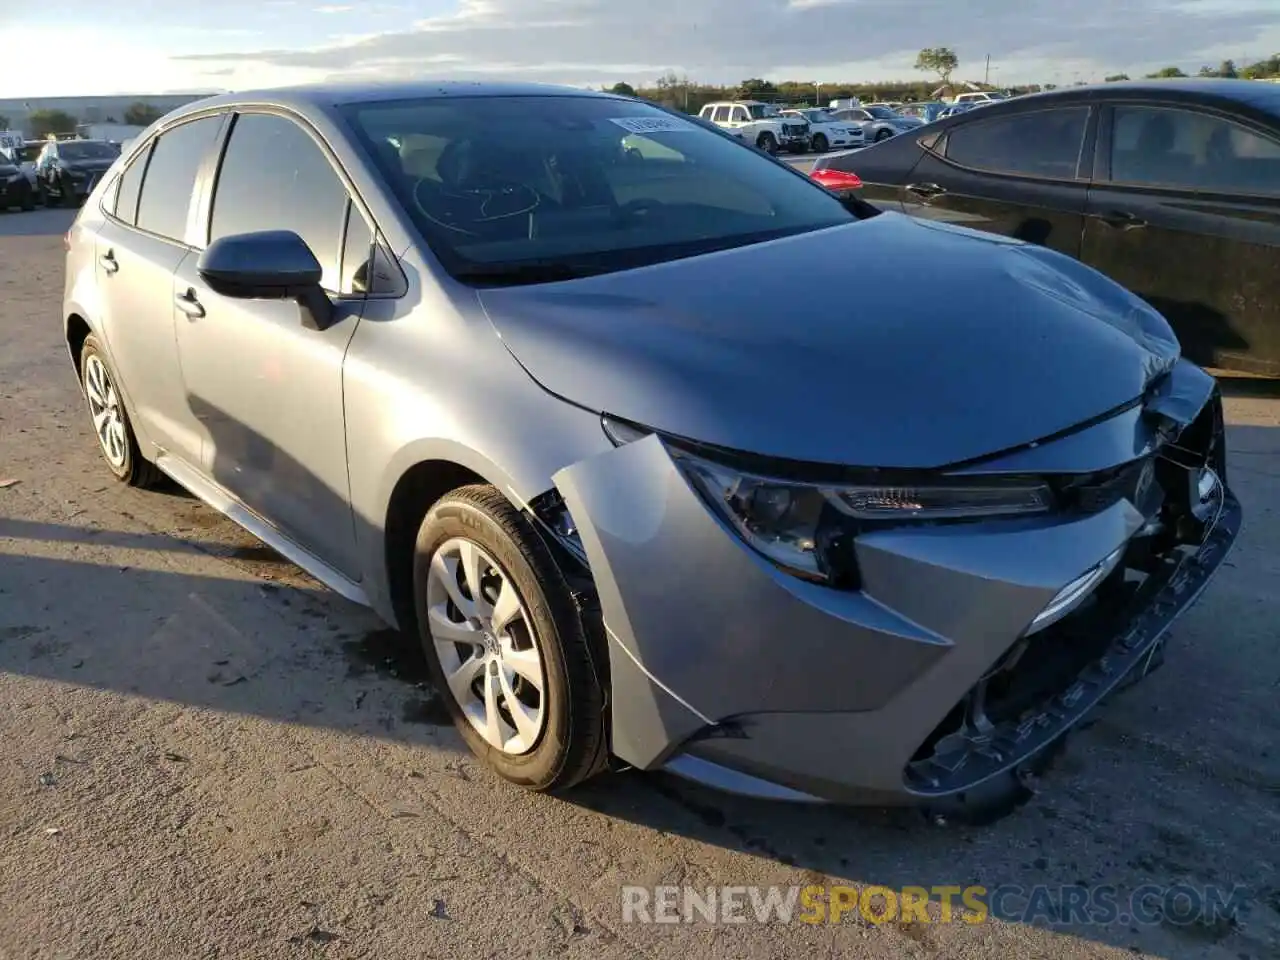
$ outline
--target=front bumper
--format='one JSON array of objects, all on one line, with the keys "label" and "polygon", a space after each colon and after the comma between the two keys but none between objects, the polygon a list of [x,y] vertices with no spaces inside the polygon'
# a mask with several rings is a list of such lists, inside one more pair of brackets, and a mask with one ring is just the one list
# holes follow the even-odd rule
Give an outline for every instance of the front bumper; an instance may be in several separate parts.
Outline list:
[{"label": "front bumper", "polygon": [[[1136,550],[1153,521],[1123,496],[1102,509],[1038,519],[884,530],[862,535],[855,544],[862,589],[845,592],[798,580],[762,559],[723,526],[688,485],[659,438],[651,436],[564,469],[554,479],[577,525],[599,596],[609,652],[613,753],[637,769],[666,769],[727,790],[775,798],[883,805],[998,805],[1008,801],[1026,770],[1126,677],[1147,673],[1169,625],[1191,605],[1223,561],[1240,528],[1240,508],[1224,481],[1213,519],[1196,549],[1181,548],[1154,566],[1090,648],[1095,654],[1056,676],[1052,692],[1016,714],[940,732],[1025,636],[1029,624],[1067,584],[1117,550]],[[1141,449],[1154,443],[1148,421],[1120,416],[1038,449],[1036,456],[1052,458],[1055,446]],[[1199,395],[1190,413],[1210,416],[1221,444],[1220,400]],[[1130,431],[1118,445],[1116,431]]]},{"label": "front bumper", "polygon": [[12,206],[17,206],[29,203],[33,195],[30,184],[26,177],[21,176],[9,181],[0,181],[0,209]]}]

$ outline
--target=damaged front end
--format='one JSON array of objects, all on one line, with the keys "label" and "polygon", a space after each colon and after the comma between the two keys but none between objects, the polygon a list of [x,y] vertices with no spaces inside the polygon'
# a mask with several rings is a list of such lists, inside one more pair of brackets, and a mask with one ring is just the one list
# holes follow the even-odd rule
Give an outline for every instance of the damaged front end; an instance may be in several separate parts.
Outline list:
[{"label": "damaged front end", "polygon": [[1236,539],[1241,510],[1226,484],[1222,408],[1213,379],[1180,361],[1138,402],[1053,438],[936,471],[859,471],[777,464],[657,434],[605,418],[616,448],[556,473],[556,489],[531,504],[569,564],[589,573],[608,650],[612,749],[617,758],[640,769],[662,768],[736,792],[787,799],[913,805],[971,816],[999,814],[1026,796],[1028,777],[1054,744],[1109,692],[1158,664],[1164,631],[1200,594]]}]

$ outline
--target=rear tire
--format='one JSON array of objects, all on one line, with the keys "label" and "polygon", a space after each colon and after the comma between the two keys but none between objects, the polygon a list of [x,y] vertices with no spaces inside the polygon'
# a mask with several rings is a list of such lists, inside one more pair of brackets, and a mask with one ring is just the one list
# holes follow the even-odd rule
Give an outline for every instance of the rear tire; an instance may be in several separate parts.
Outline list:
[{"label": "rear tire", "polygon": [[[417,629],[431,676],[458,730],[470,749],[504,779],[532,791],[556,791],[570,788],[605,768],[607,759],[604,689],[595,669],[592,646],[570,588],[545,543],[527,518],[492,486],[474,485],[457,489],[437,502],[424,517],[415,546],[413,579]],[[513,588],[520,609],[508,619],[498,614],[506,591]],[[540,663],[541,688],[524,680],[531,662]],[[451,688],[442,656],[447,660],[458,692]],[[466,574],[466,557],[473,557],[472,576]],[[524,724],[515,722],[515,709],[523,711]],[[485,730],[490,709],[495,723]],[[484,696],[495,683],[491,701]]]},{"label": "rear tire", "polygon": [[162,480],[161,472],[142,455],[120,392],[119,380],[97,338],[91,334],[85,339],[81,353],[80,379],[100,452],[115,478],[134,487],[145,488],[154,486]]}]

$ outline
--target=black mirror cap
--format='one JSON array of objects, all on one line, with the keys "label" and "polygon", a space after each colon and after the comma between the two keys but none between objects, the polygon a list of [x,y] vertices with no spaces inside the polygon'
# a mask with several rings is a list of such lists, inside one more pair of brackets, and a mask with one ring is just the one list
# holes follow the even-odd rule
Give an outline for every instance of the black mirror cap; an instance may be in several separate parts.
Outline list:
[{"label": "black mirror cap", "polygon": [[222,237],[215,241],[201,254],[197,266],[198,273],[214,292],[224,296],[246,299],[294,299],[318,288],[323,274],[322,267],[306,243],[293,231],[263,231]]}]

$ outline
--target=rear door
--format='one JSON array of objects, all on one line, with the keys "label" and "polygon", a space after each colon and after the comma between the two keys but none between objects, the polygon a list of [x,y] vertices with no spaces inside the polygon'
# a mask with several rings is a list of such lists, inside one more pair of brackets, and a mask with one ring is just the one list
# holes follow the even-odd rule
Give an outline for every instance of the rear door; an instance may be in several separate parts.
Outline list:
[{"label": "rear door", "polygon": [[[182,262],[176,277],[184,312],[177,322],[177,341],[188,400],[205,432],[201,467],[208,476],[293,541],[352,580],[360,580],[349,496],[342,383],[344,355],[365,303],[360,266],[368,259],[373,235],[366,216],[358,209],[348,215],[352,196],[343,175],[324,144],[298,120],[283,114],[246,112],[235,117],[212,186],[206,233],[197,245],[227,236],[268,230],[291,230],[306,242],[324,269],[322,285],[336,306],[334,323],[323,331],[305,327],[302,309],[295,301],[233,299],[215,294],[198,275],[198,250]],[[355,251],[366,251],[343,272],[343,247],[350,229]]]},{"label": "rear door", "polygon": [[214,114],[171,127],[133,157],[105,198],[104,222],[96,237],[96,278],[100,297],[101,323],[112,358],[143,436],[156,446],[196,463],[200,452],[199,430],[186,401],[174,338],[174,272],[188,252],[189,216],[198,170],[215,144],[224,116]]},{"label": "rear door", "polygon": [[1247,120],[1201,108],[1134,102],[1108,106],[1102,117],[1095,181],[1089,191],[1082,259],[1143,297],[1167,317],[1182,343],[1185,355],[1198,364],[1280,375],[1280,134]]},{"label": "rear door", "polygon": [[1094,125],[1093,108],[1083,102],[985,117],[983,111],[952,125],[932,141],[905,184],[901,195],[905,213],[1013,237],[1079,257],[1087,190],[1089,145]]}]

